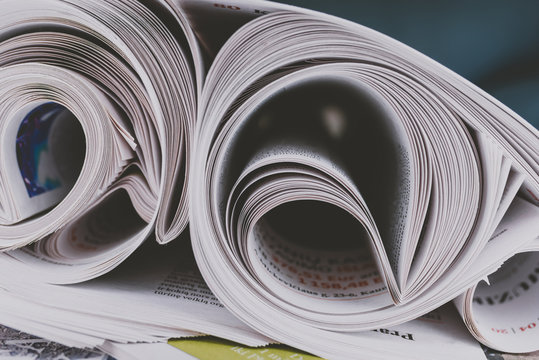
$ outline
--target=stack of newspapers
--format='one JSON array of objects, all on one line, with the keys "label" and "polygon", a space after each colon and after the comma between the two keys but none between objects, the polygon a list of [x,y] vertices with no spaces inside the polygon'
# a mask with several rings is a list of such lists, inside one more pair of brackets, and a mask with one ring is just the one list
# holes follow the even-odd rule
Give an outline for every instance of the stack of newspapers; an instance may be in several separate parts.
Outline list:
[{"label": "stack of newspapers", "polygon": [[404,44],[361,25],[310,10],[258,0],[0,0],[0,323],[65,345],[134,355],[125,348],[134,343],[166,343],[168,339],[208,334],[250,346],[282,343],[328,359],[479,359],[484,356],[476,341],[504,352],[539,351],[539,132],[514,112],[465,79]]}]

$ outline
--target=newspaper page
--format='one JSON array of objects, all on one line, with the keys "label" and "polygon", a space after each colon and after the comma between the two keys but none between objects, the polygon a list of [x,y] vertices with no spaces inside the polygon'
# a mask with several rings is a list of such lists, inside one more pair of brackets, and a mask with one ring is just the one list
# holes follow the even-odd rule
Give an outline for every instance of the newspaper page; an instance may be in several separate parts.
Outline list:
[{"label": "newspaper page", "polygon": [[45,359],[56,360],[80,360],[84,359],[93,360],[114,360],[112,357],[97,350],[93,350],[73,348],[47,340],[0,325],[0,358],[35,360]]}]

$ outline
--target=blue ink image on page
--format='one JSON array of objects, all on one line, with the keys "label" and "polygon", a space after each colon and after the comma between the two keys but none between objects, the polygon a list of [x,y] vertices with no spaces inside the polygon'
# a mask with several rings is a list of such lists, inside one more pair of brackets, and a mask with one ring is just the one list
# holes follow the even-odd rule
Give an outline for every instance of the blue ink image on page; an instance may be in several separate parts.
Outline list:
[{"label": "blue ink image on page", "polygon": [[45,165],[42,160],[42,156],[48,152],[48,142],[50,129],[56,118],[66,108],[56,103],[50,102],[38,106],[27,114],[22,121],[17,134],[16,141],[16,154],[20,172],[30,198],[55,189],[62,185],[58,178],[49,175]]}]

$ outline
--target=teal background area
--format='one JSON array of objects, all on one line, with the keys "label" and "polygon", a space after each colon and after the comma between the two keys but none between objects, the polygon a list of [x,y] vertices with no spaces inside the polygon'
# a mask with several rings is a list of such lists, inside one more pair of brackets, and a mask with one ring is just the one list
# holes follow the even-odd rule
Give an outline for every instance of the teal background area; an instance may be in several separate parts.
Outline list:
[{"label": "teal background area", "polygon": [[492,94],[539,129],[539,0],[474,0],[468,1],[424,0],[284,0],[281,2],[324,12],[351,20],[379,31],[403,42],[420,51],[453,70]]}]

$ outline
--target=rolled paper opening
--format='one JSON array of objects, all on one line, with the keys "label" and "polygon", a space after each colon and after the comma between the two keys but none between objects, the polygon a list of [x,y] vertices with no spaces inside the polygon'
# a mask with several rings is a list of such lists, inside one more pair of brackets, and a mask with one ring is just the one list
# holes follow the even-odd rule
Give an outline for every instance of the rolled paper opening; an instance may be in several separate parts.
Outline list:
[{"label": "rolled paper opening", "polygon": [[20,174],[28,198],[22,199],[23,205],[27,209],[22,211],[24,217],[28,217],[42,211],[50,208],[61,202],[73,187],[81,172],[85,160],[86,150],[86,139],[82,126],[76,117],[63,105],[53,102],[47,102],[36,106],[23,117],[18,128],[15,141],[15,151]]},{"label": "rolled paper opening", "polygon": [[275,208],[263,216],[256,224],[252,236],[251,259],[259,276],[264,272],[289,290],[309,295],[313,298],[341,300],[366,298],[386,293],[386,287],[373,258],[369,243],[369,235],[360,222],[344,210],[330,204],[319,201],[305,200],[285,203]]}]

